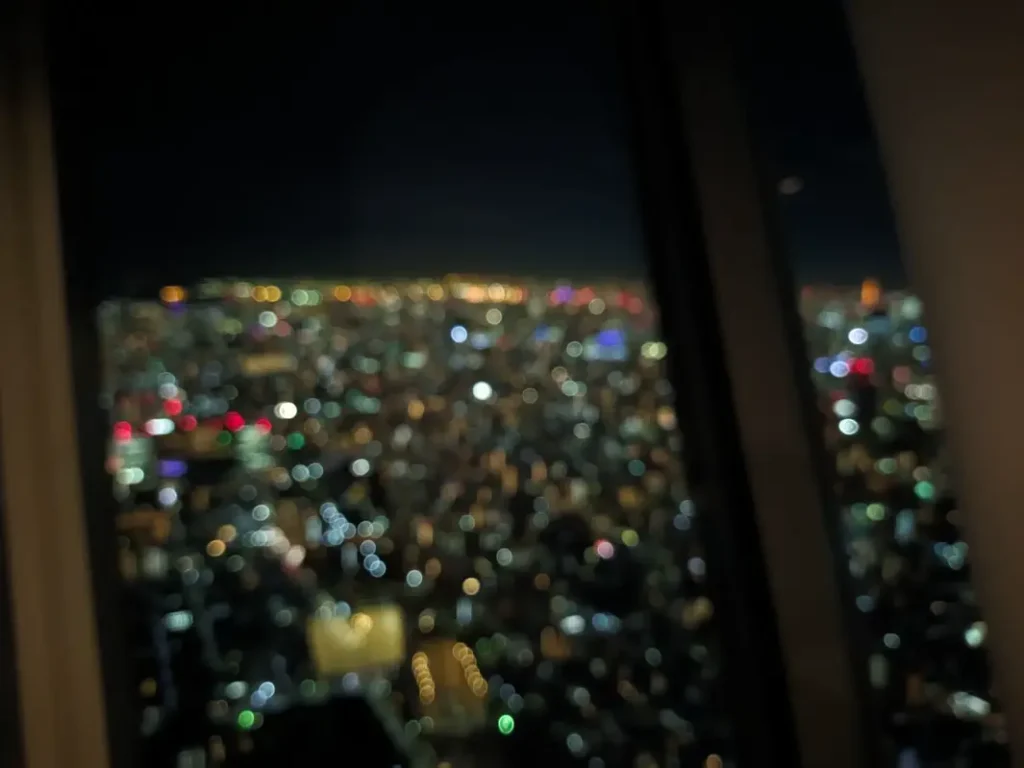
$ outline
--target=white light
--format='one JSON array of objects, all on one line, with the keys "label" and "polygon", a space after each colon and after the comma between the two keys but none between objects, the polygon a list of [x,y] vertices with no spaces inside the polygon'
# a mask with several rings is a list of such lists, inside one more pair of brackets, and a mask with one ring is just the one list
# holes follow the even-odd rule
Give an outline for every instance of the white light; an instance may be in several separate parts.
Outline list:
[{"label": "white light", "polygon": [[170,434],[174,431],[174,424],[171,419],[163,418],[157,418],[146,421],[145,428],[146,432],[151,435],[158,436]]},{"label": "white light", "polygon": [[829,370],[832,375],[837,378],[842,378],[848,375],[850,370],[848,364],[840,360],[836,360],[829,365]]},{"label": "white light", "polygon": [[496,308],[492,308],[487,311],[485,316],[488,323],[492,325],[497,325],[501,323],[502,319],[502,312]]},{"label": "white light", "polygon": [[260,325],[266,328],[272,328],[277,324],[278,320],[277,316],[272,311],[265,311],[260,313],[258,321]]},{"label": "white light", "polygon": [[983,622],[976,622],[965,631],[964,637],[966,643],[969,647],[976,648],[980,646],[984,643],[987,633],[987,625]]},{"label": "white light", "polygon": [[848,334],[848,338],[851,343],[857,345],[861,345],[867,342],[869,335],[865,329],[861,328],[852,328]]},{"label": "white light", "polygon": [[304,560],[306,555],[306,551],[305,548],[299,545],[293,545],[288,550],[284,558],[285,564],[291,567],[296,568],[300,566]]},{"label": "white light", "polygon": [[274,413],[277,418],[284,419],[292,419],[297,415],[298,410],[295,404],[290,402],[281,402],[276,405],[274,409]]},{"label": "white light", "polygon": [[560,626],[565,634],[572,635],[576,635],[582,633],[586,627],[586,623],[582,616],[578,615],[570,615],[561,620]]},{"label": "white light", "polygon": [[462,343],[466,341],[468,337],[468,333],[465,327],[457,325],[452,328],[450,333],[452,340],[458,343]]},{"label": "white light", "polygon": [[859,430],[859,425],[857,421],[849,418],[845,418],[840,421],[838,425],[839,430],[845,435],[850,436],[855,435]]},{"label": "white light", "polygon": [[370,463],[365,459],[360,458],[354,461],[351,466],[351,474],[358,476],[364,476],[368,474],[370,470]]},{"label": "white light", "polygon": [[472,390],[472,394],[477,400],[484,401],[489,399],[493,394],[493,388],[486,382],[481,381],[474,384]]},{"label": "white light", "polygon": [[423,582],[424,578],[422,572],[414,569],[408,572],[406,576],[406,582],[409,587],[414,588],[419,587]]},{"label": "white light", "polygon": [[845,399],[840,399],[833,405],[833,410],[836,415],[840,417],[850,417],[854,415],[856,411],[856,405],[851,400]]}]

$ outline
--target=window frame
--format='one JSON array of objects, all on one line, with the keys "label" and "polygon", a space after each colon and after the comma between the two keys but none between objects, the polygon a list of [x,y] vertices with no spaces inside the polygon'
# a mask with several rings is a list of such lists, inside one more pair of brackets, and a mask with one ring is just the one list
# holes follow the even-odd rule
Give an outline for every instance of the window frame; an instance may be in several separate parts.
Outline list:
[{"label": "window frame", "polygon": [[[702,518],[707,539],[716,545],[719,571],[740,582],[742,595],[730,595],[731,583],[719,584],[720,599],[727,597],[723,636],[734,671],[727,675],[727,693],[750,743],[740,733],[741,764],[761,762],[771,753],[780,765],[787,761],[786,727],[795,728],[796,750],[803,765],[855,766],[881,764],[877,731],[872,729],[865,675],[855,644],[838,521],[832,497],[822,418],[817,411],[796,301],[797,286],[787,266],[766,183],[756,167],[743,92],[741,2],[685,6],[668,0],[645,3],[615,2],[633,99],[634,147],[646,224],[651,278],[662,310],[666,341],[679,352],[672,370],[676,382],[702,378],[692,425],[702,428],[701,449],[718,448],[716,494]],[[779,643],[747,637],[755,626],[764,635],[774,626]],[[787,704],[779,703],[779,692],[788,689]],[[678,358],[701,361],[696,369]]]},{"label": "window frame", "polygon": [[9,565],[12,626],[17,663],[17,687],[24,763],[28,766],[72,765],[93,768],[107,767],[107,712],[103,705],[98,643],[79,474],[68,335],[47,86],[38,9],[23,2],[4,6],[0,29],[0,225],[0,318],[10,331],[0,336],[0,354],[8,363],[0,367],[0,433],[5,511],[5,559]]}]

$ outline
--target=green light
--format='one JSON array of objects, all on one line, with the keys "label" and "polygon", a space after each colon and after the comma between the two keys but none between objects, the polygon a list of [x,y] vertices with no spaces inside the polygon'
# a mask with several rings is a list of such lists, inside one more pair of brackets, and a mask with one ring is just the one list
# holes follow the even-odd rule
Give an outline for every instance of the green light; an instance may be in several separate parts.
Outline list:
[{"label": "green light", "polygon": [[219,444],[223,446],[229,445],[232,441],[232,435],[228,431],[223,431],[218,434],[216,439]]},{"label": "green light", "polygon": [[931,483],[927,481],[921,481],[915,484],[914,490],[915,494],[921,499],[925,501],[933,500],[935,496],[935,486]]},{"label": "green light", "polygon": [[239,727],[246,730],[252,728],[255,723],[256,718],[254,713],[250,710],[242,710],[238,715],[237,720]]},{"label": "green light", "polygon": [[301,449],[305,443],[305,437],[300,433],[293,433],[287,436],[287,444],[290,449],[295,450]]},{"label": "green light", "polygon": [[508,735],[512,733],[515,727],[515,722],[513,716],[506,714],[504,714],[499,717],[497,722],[498,730],[504,735]]}]

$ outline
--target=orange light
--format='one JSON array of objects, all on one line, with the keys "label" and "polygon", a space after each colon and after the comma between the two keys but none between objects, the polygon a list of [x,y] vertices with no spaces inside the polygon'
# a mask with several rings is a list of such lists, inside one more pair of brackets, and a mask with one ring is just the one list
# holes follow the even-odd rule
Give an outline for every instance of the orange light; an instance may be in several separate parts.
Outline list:
[{"label": "orange light", "polygon": [[212,557],[218,557],[224,554],[226,547],[225,543],[217,538],[208,543],[206,550],[208,555]]},{"label": "orange light", "polygon": [[179,303],[184,301],[186,294],[185,290],[179,286],[165,286],[160,291],[160,299],[165,303],[170,304]]},{"label": "orange light", "polygon": [[342,302],[348,302],[352,297],[352,290],[346,285],[339,285],[334,288],[333,294],[336,300]]},{"label": "orange light", "polygon": [[881,288],[879,282],[874,279],[867,279],[862,283],[861,294],[861,303],[864,307],[871,308],[877,307],[881,299]]}]

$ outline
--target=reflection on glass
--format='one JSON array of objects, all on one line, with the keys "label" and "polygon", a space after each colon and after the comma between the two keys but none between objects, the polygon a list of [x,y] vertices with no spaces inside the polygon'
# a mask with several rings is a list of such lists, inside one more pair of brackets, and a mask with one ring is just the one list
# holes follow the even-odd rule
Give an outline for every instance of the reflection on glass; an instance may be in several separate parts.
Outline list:
[{"label": "reflection on glass", "polygon": [[[367,701],[381,727],[417,765],[515,766],[534,758],[552,765],[723,766],[731,750],[718,692],[719,661],[712,633],[713,604],[704,591],[705,566],[679,457],[680,441],[653,308],[642,284],[579,285],[449,278],[387,283],[209,283],[194,290],[167,286],[156,301],[108,302],[100,317],[111,433],[108,466],[119,502],[123,573],[149,623],[137,635],[141,727],[145,738],[237,765],[248,756],[302,754],[289,712],[313,718],[339,700]],[[330,717],[318,739],[332,739],[338,756],[358,748],[361,733]]]},{"label": "reflection on glass", "polygon": [[1007,758],[1005,729],[994,695],[986,648],[986,625],[980,615],[970,580],[970,553],[962,532],[963,516],[955,500],[950,462],[944,439],[942,404],[936,384],[921,301],[908,292],[882,292],[877,282],[869,279],[858,289],[805,288],[800,299],[815,380],[827,424],[827,443],[834,452],[850,575],[856,587],[856,611],[868,628],[872,644],[866,672],[886,720],[887,730],[903,765],[1003,765]]}]

